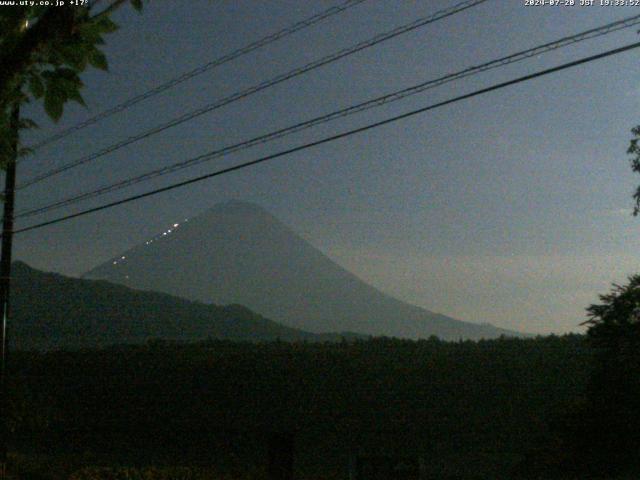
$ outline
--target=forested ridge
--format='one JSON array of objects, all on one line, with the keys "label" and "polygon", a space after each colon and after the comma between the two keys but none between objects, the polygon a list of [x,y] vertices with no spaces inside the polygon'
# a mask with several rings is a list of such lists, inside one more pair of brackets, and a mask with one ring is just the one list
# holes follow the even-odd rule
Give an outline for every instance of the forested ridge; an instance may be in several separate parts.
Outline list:
[{"label": "forested ridge", "polygon": [[15,395],[13,427],[18,441],[17,449],[42,454],[69,455],[77,451],[92,452],[94,464],[103,454],[124,464],[164,464],[204,463],[249,465],[257,460],[264,432],[290,432],[296,441],[296,469],[344,475],[350,454],[384,454],[422,456],[433,475],[503,476],[513,473],[541,445],[548,443],[555,418],[581,399],[587,383],[591,355],[583,336],[570,336],[447,342],[434,338],[418,341],[383,338],[337,343],[235,343],[221,340],[190,344],[156,341],[136,346],[116,346],[95,350],[13,353],[11,364]]},{"label": "forested ridge", "polygon": [[239,341],[296,340],[322,341],[339,340],[342,336],[353,337],[350,333],[335,333],[315,334],[279,324],[240,305],[213,305],[190,301],[170,295],[155,292],[135,290],[103,281],[84,280],[38,271],[21,262],[15,262],[13,266],[12,307],[13,317],[9,339],[12,348],[25,349],[99,348],[116,343],[143,343],[149,339],[158,337],[186,342],[200,340],[209,337]]}]

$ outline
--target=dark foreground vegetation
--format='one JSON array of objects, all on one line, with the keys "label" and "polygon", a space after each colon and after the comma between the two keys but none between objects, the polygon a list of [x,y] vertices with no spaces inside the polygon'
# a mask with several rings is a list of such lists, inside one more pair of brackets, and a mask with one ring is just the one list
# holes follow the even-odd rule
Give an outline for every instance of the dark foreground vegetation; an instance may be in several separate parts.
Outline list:
[{"label": "dark foreground vegetation", "polygon": [[[335,343],[236,343],[218,340],[190,345],[160,341],[90,350],[15,353],[10,364],[13,466],[17,478],[48,479],[133,479],[348,478],[355,460],[368,458],[368,468],[401,458],[405,473],[361,474],[355,480],[418,479],[460,478],[617,479],[640,478],[640,276],[635,276],[588,308],[588,336],[541,337],[533,339],[445,342],[436,339],[413,341],[382,338]],[[291,466],[291,475],[272,475],[282,466]]]},{"label": "dark foreground vegetation", "polygon": [[[574,335],[531,339],[503,339],[475,342],[409,341],[386,339],[324,344],[275,342],[259,344],[212,341],[196,344],[179,344],[157,341],[138,346],[119,346],[96,350],[13,353],[11,360],[14,468],[38,473],[34,478],[92,478],[259,478],[264,472],[266,450],[274,434],[289,434],[295,443],[295,478],[347,478],[349,461],[356,455],[383,455],[423,459],[426,478],[546,478],[576,462],[568,443],[585,418],[575,419],[584,412],[593,356],[584,336]],[[126,476],[116,477],[114,471],[98,467],[128,467]],[[584,472],[575,471],[575,478],[585,478]]]}]

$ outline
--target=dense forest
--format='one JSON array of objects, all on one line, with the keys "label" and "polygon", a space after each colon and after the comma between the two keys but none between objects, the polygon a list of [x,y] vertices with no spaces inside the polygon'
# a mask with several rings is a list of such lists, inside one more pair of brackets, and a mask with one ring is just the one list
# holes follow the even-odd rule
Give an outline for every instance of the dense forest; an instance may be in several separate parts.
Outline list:
[{"label": "dense forest", "polygon": [[35,459],[46,463],[37,478],[63,478],[83,466],[118,465],[133,467],[212,467],[222,472],[245,472],[262,466],[269,436],[277,432],[289,434],[295,443],[295,478],[347,478],[349,460],[355,455],[387,455],[422,459],[426,478],[517,478],[535,471],[545,449],[555,441],[554,424],[584,398],[592,357],[584,336],[570,336],[447,342],[436,339],[413,341],[383,338],[335,343],[237,343],[222,341],[182,344],[158,340],[136,346],[124,345],[95,350],[13,353],[11,363],[14,457],[25,468],[37,469]]}]

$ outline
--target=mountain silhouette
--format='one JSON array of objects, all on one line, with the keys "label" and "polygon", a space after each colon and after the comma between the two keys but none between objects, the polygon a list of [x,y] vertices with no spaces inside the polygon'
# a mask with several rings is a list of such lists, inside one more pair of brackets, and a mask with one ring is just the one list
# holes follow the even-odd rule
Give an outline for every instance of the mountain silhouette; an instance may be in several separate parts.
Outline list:
[{"label": "mountain silhouette", "polygon": [[[270,341],[278,339],[289,341],[338,341],[344,336],[331,334],[318,335],[283,326],[261,316],[240,305],[216,306],[190,301],[162,293],[138,291],[103,281],[85,280],[66,277],[55,273],[46,273],[32,268],[21,262],[15,262],[13,266],[11,299],[12,316],[9,328],[9,338],[13,348],[28,349],[87,348],[128,343],[144,343],[150,340],[163,340],[183,342],[203,341],[209,338],[239,341]],[[355,336],[344,334],[348,339]]]},{"label": "mountain silhouette", "polygon": [[403,302],[377,290],[331,260],[262,208],[251,203],[232,201],[217,205],[200,215],[179,224],[86,273],[84,278],[101,279],[138,289],[163,292],[200,302],[220,304],[239,304],[287,326],[317,333],[341,331],[351,331],[369,335],[380,335],[410,338],[424,338],[434,335],[444,339],[477,339],[520,334],[491,326],[461,321]]}]

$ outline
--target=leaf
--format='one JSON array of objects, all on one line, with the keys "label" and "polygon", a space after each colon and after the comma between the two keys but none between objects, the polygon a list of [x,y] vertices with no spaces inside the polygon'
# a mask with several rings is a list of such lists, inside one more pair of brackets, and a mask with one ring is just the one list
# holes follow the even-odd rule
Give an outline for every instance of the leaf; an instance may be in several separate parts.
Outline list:
[{"label": "leaf", "polygon": [[61,118],[63,111],[64,100],[59,96],[47,89],[44,99],[44,107],[46,112],[53,121],[57,123],[57,121]]},{"label": "leaf", "polygon": [[81,44],[75,44],[70,45],[59,48],[59,53],[64,62],[68,64],[71,68],[78,72],[82,71],[86,68],[87,60],[87,55],[86,48]]},{"label": "leaf", "polygon": [[87,22],[78,28],[79,35],[82,40],[82,42],[92,47],[95,44],[101,44],[105,42],[102,39],[100,29],[96,22]]},{"label": "leaf", "polygon": [[46,86],[48,91],[50,90],[54,91],[57,95],[65,97],[65,99],[70,97],[73,91],[77,90],[83,86],[83,84],[77,73],[71,69],[63,68],[58,68],[46,77]]},{"label": "leaf", "polygon": [[21,147],[18,149],[17,156],[19,157],[23,157],[31,155],[35,152],[34,151],[32,148],[26,147]]},{"label": "leaf", "polygon": [[30,119],[26,118],[21,118],[19,124],[19,129],[34,129],[38,128],[38,127],[37,123]]},{"label": "leaf", "polygon": [[90,54],[88,59],[90,64],[94,67],[104,71],[108,71],[108,62],[104,53],[96,49]]},{"label": "leaf", "polygon": [[76,89],[69,95],[69,99],[74,101],[79,104],[85,107],[87,106],[83,98],[78,89]]},{"label": "leaf", "polygon": [[99,33],[110,33],[114,32],[119,29],[118,25],[113,22],[110,18],[106,17],[100,17],[93,23],[97,28]]},{"label": "leaf", "polygon": [[58,68],[52,72],[53,74],[52,78],[55,80],[62,79],[71,82],[75,84],[81,84],[80,78],[75,70],[70,68],[66,68]]},{"label": "leaf", "polygon": [[29,88],[34,97],[37,99],[41,98],[45,92],[45,88],[40,75],[36,73],[29,77]]},{"label": "leaf", "polygon": [[142,0],[131,0],[131,4],[134,9],[139,12],[142,11],[143,7],[143,3]]}]

